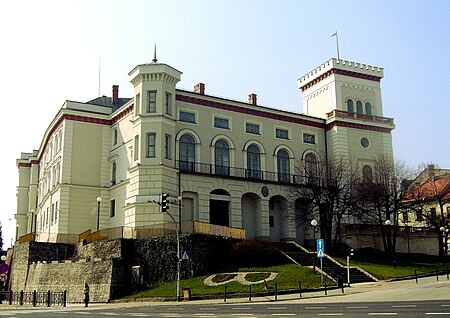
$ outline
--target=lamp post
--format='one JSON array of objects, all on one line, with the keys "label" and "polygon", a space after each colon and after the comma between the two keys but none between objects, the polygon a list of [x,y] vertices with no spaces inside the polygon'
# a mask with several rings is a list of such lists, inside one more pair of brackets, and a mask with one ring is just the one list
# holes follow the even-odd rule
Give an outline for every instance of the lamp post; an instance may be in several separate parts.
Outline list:
[{"label": "lamp post", "polygon": [[180,301],[180,261],[181,263],[180,254],[180,244],[179,233],[179,229],[174,218],[173,217],[167,210],[166,212],[172,220],[174,223],[176,231],[177,249],[177,281],[176,285],[177,293],[177,301]]},{"label": "lamp post", "polygon": [[440,232],[442,233],[443,251],[442,249],[443,261],[444,266],[445,264],[445,257],[447,250],[447,237],[449,230],[449,229],[443,226],[440,227]]},{"label": "lamp post", "polygon": [[387,243],[391,250],[388,252],[391,252],[392,260],[393,260],[393,264],[394,268],[396,268],[395,253],[395,251],[393,247],[393,241],[392,243],[393,238],[391,236],[391,227],[392,223],[388,218],[385,222],[386,227],[387,225],[388,231],[388,238],[387,236],[388,241]]},{"label": "lamp post", "polygon": [[96,200],[97,200],[97,231],[99,231],[100,217],[100,204],[102,200],[102,199],[99,195]]},{"label": "lamp post", "polygon": [[313,239],[314,249],[314,253],[313,268],[315,274],[316,272],[316,248],[316,230],[318,223],[318,221],[314,219],[310,221],[310,223],[313,228]]}]

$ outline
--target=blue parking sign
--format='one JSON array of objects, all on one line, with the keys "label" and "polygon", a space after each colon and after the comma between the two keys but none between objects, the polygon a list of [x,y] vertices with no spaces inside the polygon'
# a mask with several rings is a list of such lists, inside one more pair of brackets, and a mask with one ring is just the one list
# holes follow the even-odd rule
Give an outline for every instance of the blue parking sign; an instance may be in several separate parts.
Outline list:
[{"label": "blue parking sign", "polygon": [[324,256],[324,240],[322,239],[317,239],[316,244],[317,248],[316,252],[317,256],[317,258],[323,258]]}]

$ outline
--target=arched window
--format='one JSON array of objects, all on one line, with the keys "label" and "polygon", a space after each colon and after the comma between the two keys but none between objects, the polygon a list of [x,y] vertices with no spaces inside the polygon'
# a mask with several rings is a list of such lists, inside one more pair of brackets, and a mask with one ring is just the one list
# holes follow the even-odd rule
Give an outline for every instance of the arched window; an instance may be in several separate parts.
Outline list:
[{"label": "arched window", "polygon": [[250,145],[247,149],[247,177],[260,179],[261,177],[261,167],[260,152],[259,148],[255,145]]},{"label": "arched window", "polygon": [[362,168],[363,183],[373,183],[373,179],[372,168],[370,166],[366,165]]},{"label": "arched window", "polygon": [[312,153],[308,153],[305,157],[305,173],[307,184],[317,184],[319,179],[318,172],[318,161],[316,156]]},{"label": "arched window", "polygon": [[218,140],[215,144],[215,170],[216,174],[223,175],[229,175],[230,156],[229,155],[229,147],[228,143],[224,140]]},{"label": "arched window", "polygon": [[361,101],[357,101],[356,104],[356,109],[358,114],[363,114],[363,110],[362,103]]},{"label": "arched window", "polygon": [[278,181],[281,182],[289,182],[290,180],[290,162],[289,155],[287,151],[283,149],[282,149],[277,152],[277,161]]},{"label": "arched window", "polygon": [[195,140],[190,134],[186,134],[181,137],[179,143],[179,166],[180,170],[185,171],[195,171]]},{"label": "arched window", "polygon": [[347,102],[347,106],[348,112],[353,113],[354,111],[354,103],[352,99],[348,99]]},{"label": "arched window", "polygon": [[366,102],[365,105],[365,113],[368,115],[372,115],[372,106],[370,102]]}]

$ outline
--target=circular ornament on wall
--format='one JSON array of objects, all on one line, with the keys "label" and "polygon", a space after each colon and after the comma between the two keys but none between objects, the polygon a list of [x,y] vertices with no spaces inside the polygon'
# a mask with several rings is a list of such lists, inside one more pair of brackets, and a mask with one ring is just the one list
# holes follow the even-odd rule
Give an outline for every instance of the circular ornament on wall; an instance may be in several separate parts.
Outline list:
[{"label": "circular ornament on wall", "polygon": [[367,148],[369,147],[369,141],[366,137],[362,137],[364,138],[361,138],[360,142],[362,147]]},{"label": "circular ornament on wall", "polygon": [[267,186],[263,186],[261,189],[261,194],[265,197],[267,197],[269,194],[269,190]]}]

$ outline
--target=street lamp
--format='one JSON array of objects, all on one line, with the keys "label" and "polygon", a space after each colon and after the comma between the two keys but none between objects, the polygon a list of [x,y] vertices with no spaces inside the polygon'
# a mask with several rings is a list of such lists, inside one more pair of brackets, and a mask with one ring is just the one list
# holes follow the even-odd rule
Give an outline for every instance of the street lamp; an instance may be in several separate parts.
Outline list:
[{"label": "street lamp", "polygon": [[440,230],[442,234],[443,248],[442,254],[443,252],[443,261],[445,265],[445,255],[447,252],[447,237],[449,230],[449,229],[441,225]]},{"label": "street lamp", "polygon": [[100,204],[102,200],[102,199],[99,195],[96,200],[97,200],[97,231],[99,231],[100,217]]},{"label": "street lamp", "polygon": [[310,223],[313,228],[313,235],[314,253],[314,257],[313,264],[314,274],[316,271],[316,230],[318,223],[318,221],[314,219],[313,218]]},{"label": "street lamp", "polygon": [[391,236],[391,231],[390,227],[392,224],[392,223],[388,218],[385,222],[385,224],[388,228],[388,238],[387,236],[388,241],[387,243],[391,250],[390,250],[393,262],[393,265],[395,269],[396,267],[395,252],[393,244],[393,239]]}]

